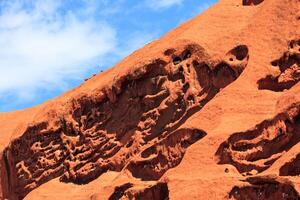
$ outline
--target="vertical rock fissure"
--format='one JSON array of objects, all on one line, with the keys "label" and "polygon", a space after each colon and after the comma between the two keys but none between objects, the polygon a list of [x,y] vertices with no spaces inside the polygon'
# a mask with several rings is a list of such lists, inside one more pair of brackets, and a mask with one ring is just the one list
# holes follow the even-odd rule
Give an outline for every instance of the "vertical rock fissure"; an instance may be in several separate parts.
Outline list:
[{"label": "vertical rock fissure", "polygon": [[[2,178],[4,178],[4,182],[0,183],[3,185],[1,185],[3,192],[2,190],[3,196],[3,198],[6,198],[6,196],[10,191],[11,185],[11,181],[10,179],[11,175],[9,161],[8,157],[8,153],[9,153],[7,149],[4,149],[3,153],[2,154],[4,165],[4,172],[0,174],[6,175],[7,176]],[[7,181],[7,183],[5,183],[5,182],[5,177]]]}]

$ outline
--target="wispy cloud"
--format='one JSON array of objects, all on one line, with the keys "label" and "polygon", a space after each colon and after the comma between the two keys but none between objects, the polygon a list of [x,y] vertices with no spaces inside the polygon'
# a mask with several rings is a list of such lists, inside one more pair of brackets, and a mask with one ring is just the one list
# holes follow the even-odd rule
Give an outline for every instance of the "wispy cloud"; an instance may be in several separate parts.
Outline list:
[{"label": "wispy cloud", "polygon": [[0,44],[2,48],[0,50],[0,94],[4,95],[9,92],[13,92],[23,97],[32,97],[27,93],[34,93],[35,90],[41,88],[46,89],[66,85],[66,80],[77,78],[83,75],[89,68],[88,61],[95,59],[101,60],[107,53],[113,51],[116,47],[116,35],[115,30],[103,21],[96,21],[91,18],[84,18],[78,13],[62,9],[61,4],[57,3],[59,1],[41,0],[25,4],[24,1],[15,1],[11,2],[7,1],[1,5],[0,24]]},{"label": "wispy cloud", "polygon": [[[185,12],[181,11],[187,8],[192,11],[198,3],[191,4],[188,0],[143,0],[138,3],[124,0],[74,0],[70,1],[56,0],[0,0],[0,111],[6,111],[31,106],[58,95],[63,91],[73,87],[87,77],[114,64],[123,57],[161,35],[176,25],[183,16],[191,16]],[[173,6],[177,6],[176,10],[164,11]],[[184,1],[189,3],[183,5]]]},{"label": "wispy cloud", "polygon": [[152,8],[157,9],[161,9],[170,7],[175,5],[179,5],[185,0],[146,0],[146,3]]},{"label": "wispy cloud", "polygon": [[80,23],[74,18],[69,25],[65,26],[58,30],[48,30],[52,26],[56,26],[56,24],[49,24],[49,27],[41,27],[43,26],[21,28],[17,30],[0,32],[0,43],[2,47],[0,51],[0,91],[8,89],[15,89],[21,87],[36,87],[34,83],[45,84],[52,82],[58,83],[65,77],[77,72],[78,70],[83,71],[86,66],[82,66],[85,62],[94,58],[103,56],[114,48],[114,30],[104,24],[100,27],[95,27],[93,22],[88,22]]},{"label": "wispy cloud", "polygon": [[[108,23],[107,18],[119,10],[123,0],[117,0],[113,4],[106,0],[102,0],[98,1],[94,0],[89,1],[85,0],[76,1],[77,5],[73,8],[64,1],[40,0],[2,0],[0,3],[0,46],[0,110],[8,110],[4,107],[10,108],[22,103],[32,101],[39,96],[40,93],[58,93],[58,91],[64,91],[69,88],[72,81],[81,80],[88,76],[89,72],[95,70],[96,65],[100,65],[104,67],[115,62],[123,56],[140,47],[153,38],[153,34],[136,31],[125,37],[118,35],[117,28]],[[102,17],[96,17],[99,12]],[[107,58],[112,57],[113,61]]]}]

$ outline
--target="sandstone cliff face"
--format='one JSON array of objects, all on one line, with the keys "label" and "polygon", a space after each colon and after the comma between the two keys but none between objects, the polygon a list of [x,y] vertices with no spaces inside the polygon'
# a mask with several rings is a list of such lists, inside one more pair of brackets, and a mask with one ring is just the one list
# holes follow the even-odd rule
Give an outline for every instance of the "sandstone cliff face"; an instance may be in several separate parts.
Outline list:
[{"label": "sandstone cliff face", "polygon": [[223,0],[201,15],[177,28],[160,39],[135,52],[114,67],[89,79],[80,86],[55,99],[34,108],[14,113],[0,113],[0,130],[4,135],[0,141],[1,199],[175,199],[299,199],[300,183],[300,158],[299,154],[300,128],[299,64],[300,60],[300,4],[298,0],[233,1]]}]

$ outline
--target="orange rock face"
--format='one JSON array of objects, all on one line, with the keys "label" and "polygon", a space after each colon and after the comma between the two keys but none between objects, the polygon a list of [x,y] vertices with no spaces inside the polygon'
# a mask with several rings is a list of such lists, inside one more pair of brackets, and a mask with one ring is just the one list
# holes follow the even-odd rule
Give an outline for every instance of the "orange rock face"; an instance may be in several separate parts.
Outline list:
[{"label": "orange rock face", "polygon": [[238,199],[299,199],[300,185],[300,84],[300,23],[299,19],[300,2],[296,0],[268,0],[262,1],[222,0],[199,16],[183,24],[160,39],[135,52],[112,68],[89,79],[85,83],[55,99],[33,108],[12,113],[0,113],[0,130],[3,136],[0,140],[0,164],[1,176],[0,199],[110,199]]}]

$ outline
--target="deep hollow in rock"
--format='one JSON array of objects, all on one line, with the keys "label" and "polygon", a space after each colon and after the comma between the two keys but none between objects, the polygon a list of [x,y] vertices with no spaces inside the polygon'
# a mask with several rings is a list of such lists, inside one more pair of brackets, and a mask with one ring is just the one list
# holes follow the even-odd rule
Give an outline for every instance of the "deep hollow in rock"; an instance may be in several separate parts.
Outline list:
[{"label": "deep hollow in rock", "polygon": [[281,58],[278,59],[271,62],[272,67],[278,67],[280,71],[280,73],[278,76],[268,75],[264,78],[259,80],[258,83],[258,88],[262,90],[263,89],[271,90],[277,92],[283,91],[284,90],[289,89],[299,82],[300,78],[300,47],[299,42],[300,40],[293,40],[289,42],[289,44],[288,51],[284,52]]},{"label": "deep hollow in rock", "polygon": [[239,45],[237,46],[230,51],[229,53],[233,55],[237,60],[241,61],[245,59],[249,56],[249,50],[247,46],[245,45]]},{"label": "deep hollow in rock", "polygon": [[251,173],[258,173],[263,171],[270,167],[273,163],[292,147],[300,141],[300,123],[299,106],[297,112],[293,113],[293,116],[288,116],[285,114],[280,114],[271,120],[267,120],[259,124],[253,129],[245,132],[235,133],[230,136],[227,141],[223,142],[219,147],[216,154],[219,159],[218,164],[232,164],[237,168],[239,172],[245,175],[254,175]]},{"label": "deep hollow in rock", "polygon": [[263,2],[265,0],[243,0],[243,5],[247,6],[256,5],[257,5]]},{"label": "deep hollow in rock", "polygon": [[142,186],[136,187],[134,187],[134,185],[130,183],[127,183],[121,186],[117,187],[116,188],[114,192],[109,198],[109,200],[129,199],[142,200],[168,200],[169,198],[169,192],[167,183],[162,182],[158,182],[152,185],[141,187]]},{"label": "deep hollow in rock", "polygon": [[117,186],[114,191],[112,195],[110,196],[108,200],[117,200],[124,196],[124,195],[126,191],[127,190],[132,187],[133,187],[133,184],[131,183],[126,183],[120,186]]},{"label": "deep hollow in rock", "polygon": [[201,130],[189,129],[181,129],[171,134],[157,143],[148,148],[141,152],[141,156],[140,159],[131,161],[127,167],[134,177],[140,178],[143,180],[158,180],[167,170],[176,166],[180,163],[188,147],[202,138],[207,134]]},{"label": "deep hollow in rock", "polygon": [[280,168],[279,175],[282,176],[299,176],[300,174],[300,154],[298,154],[297,156],[290,161],[286,163]]},{"label": "deep hollow in rock", "polygon": [[243,186],[234,186],[233,188],[229,193],[229,198],[231,199],[242,200],[260,200],[258,199],[265,200],[288,200],[286,199],[292,200],[296,200],[300,198],[299,194],[298,193],[295,189],[292,183],[285,179],[281,179],[271,178],[267,176],[265,177],[250,177],[245,180],[249,183],[249,185]]}]

